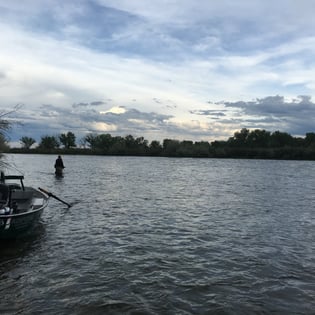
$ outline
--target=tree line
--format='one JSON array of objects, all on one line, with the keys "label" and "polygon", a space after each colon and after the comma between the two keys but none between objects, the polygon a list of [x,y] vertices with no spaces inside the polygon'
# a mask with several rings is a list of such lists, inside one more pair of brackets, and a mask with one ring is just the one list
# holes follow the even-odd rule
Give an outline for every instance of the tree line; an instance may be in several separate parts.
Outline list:
[{"label": "tree line", "polygon": [[88,134],[77,143],[75,134],[71,132],[64,133],[54,136],[43,136],[37,146],[35,139],[28,137],[22,137],[20,140],[22,148],[11,148],[7,146],[7,152],[18,153],[39,153],[82,154],[119,155],[154,156],[183,157],[226,158],[252,158],[275,159],[300,159],[315,160],[315,132],[306,133],[305,137],[294,137],[288,133],[279,131],[271,132],[261,129],[250,130],[245,127],[239,131],[235,132],[233,136],[224,141],[215,141],[211,142],[203,141],[198,141],[194,142],[185,140],[181,141],[172,139],[164,139],[162,142],[154,140],[150,142],[142,137],[136,137],[129,135],[124,137],[107,134],[96,134],[92,133]]}]

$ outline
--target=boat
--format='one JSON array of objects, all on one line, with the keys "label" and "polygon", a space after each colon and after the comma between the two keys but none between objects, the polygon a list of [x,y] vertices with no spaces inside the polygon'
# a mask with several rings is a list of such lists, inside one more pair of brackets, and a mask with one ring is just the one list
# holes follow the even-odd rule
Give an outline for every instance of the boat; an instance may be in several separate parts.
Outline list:
[{"label": "boat", "polygon": [[32,230],[37,224],[46,205],[47,207],[49,196],[43,192],[32,187],[25,187],[23,181],[25,176],[21,175],[4,175],[1,171],[0,184],[0,239],[16,238]]}]

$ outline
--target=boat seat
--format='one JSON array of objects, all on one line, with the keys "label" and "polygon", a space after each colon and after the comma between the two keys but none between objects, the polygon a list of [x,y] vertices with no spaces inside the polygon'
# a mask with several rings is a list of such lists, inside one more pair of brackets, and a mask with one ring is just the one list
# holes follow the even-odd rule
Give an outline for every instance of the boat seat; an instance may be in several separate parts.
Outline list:
[{"label": "boat seat", "polygon": [[11,194],[11,198],[12,202],[16,202],[17,206],[19,211],[24,211],[30,207],[32,203],[33,199],[34,193],[33,191],[13,190],[12,190]]},{"label": "boat seat", "polygon": [[32,191],[15,190],[14,190],[12,190],[11,197],[14,200],[33,199],[32,198],[34,194],[34,192]]},{"label": "boat seat", "polygon": [[19,184],[13,183],[12,184],[8,184],[9,188],[11,191],[16,190],[22,190],[22,188]]}]

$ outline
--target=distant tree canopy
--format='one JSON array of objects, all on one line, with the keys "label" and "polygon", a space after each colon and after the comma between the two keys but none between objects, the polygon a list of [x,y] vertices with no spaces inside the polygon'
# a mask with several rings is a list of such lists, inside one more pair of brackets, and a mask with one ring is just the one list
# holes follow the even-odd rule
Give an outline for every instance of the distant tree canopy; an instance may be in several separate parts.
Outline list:
[{"label": "distant tree canopy", "polygon": [[145,155],[148,153],[149,149],[148,145],[148,141],[143,138],[144,137],[135,138],[131,135],[127,135],[125,138],[118,136],[113,137],[109,134],[89,134],[84,137],[84,141],[92,150],[105,153],[106,154],[119,154],[126,155],[130,154]]},{"label": "distant tree canopy", "polygon": [[265,130],[256,129],[251,131],[243,127],[240,132],[235,132],[233,137],[228,139],[228,144],[232,147],[236,147],[259,148],[269,148],[282,147],[286,145],[293,145],[293,137],[287,133],[276,131],[273,134]]},{"label": "distant tree canopy", "polygon": [[[186,140],[182,141],[171,139],[164,139],[162,143],[156,140],[154,140],[150,143],[142,137],[135,137],[131,135],[127,135],[124,137],[107,134],[100,134],[92,133],[88,134],[80,140],[80,148],[76,147],[76,138],[73,132],[69,132],[54,136],[43,136],[37,147],[29,149],[34,139],[25,137],[21,138],[21,143],[24,144],[22,149],[10,149],[10,152],[24,152],[27,148],[29,152],[48,153],[57,152],[61,153],[86,154],[119,155],[158,156],[179,157],[244,158],[283,159],[308,159],[315,160],[315,132],[306,133],[305,137],[294,137],[287,133],[278,131],[272,132],[261,129],[257,129],[251,130],[243,128],[225,141],[214,141],[210,143],[206,141],[199,141],[195,142]],[[6,142],[0,138],[0,149],[2,144]]]},{"label": "distant tree canopy", "polygon": [[38,149],[44,149],[51,150],[56,149],[60,147],[60,144],[57,137],[55,136],[47,136],[49,135],[41,137],[41,140],[38,147],[40,148]]},{"label": "distant tree canopy", "polygon": [[305,141],[305,145],[309,147],[315,147],[315,133],[311,132],[313,133],[306,133]]},{"label": "distant tree canopy", "polygon": [[20,139],[20,143],[21,143],[23,148],[26,149],[30,149],[31,146],[36,143],[36,140],[30,137],[25,136]]},{"label": "distant tree canopy", "polygon": [[60,134],[59,139],[61,144],[67,149],[74,147],[76,147],[76,142],[75,144],[76,139],[75,134],[71,132],[69,132],[65,134],[65,133]]}]

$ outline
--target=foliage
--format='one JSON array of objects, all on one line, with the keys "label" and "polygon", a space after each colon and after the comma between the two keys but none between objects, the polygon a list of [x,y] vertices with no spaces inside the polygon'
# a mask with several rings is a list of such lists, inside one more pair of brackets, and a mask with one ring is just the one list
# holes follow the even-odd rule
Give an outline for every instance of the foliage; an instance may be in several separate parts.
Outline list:
[{"label": "foliage", "polygon": [[60,144],[57,137],[55,136],[47,136],[49,135],[41,137],[41,140],[38,147],[40,149],[52,150],[58,148],[59,148]]},{"label": "foliage", "polygon": [[[77,148],[75,144],[75,135],[71,132],[57,136],[43,136],[37,148],[26,151],[26,146],[21,149],[10,149],[11,152],[39,153],[84,154],[122,155],[184,157],[223,158],[247,158],[252,159],[256,158],[267,159],[304,159],[315,160],[315,133],[311,132],[307,133],[304,138],[300,137],[294,137],[287,133],[278,131],[271,132],[261,129],[251,130],[244,128],[239,131],[235,132],[233,136],[226,140],[214,141],[210,143],[206,141],[195,142],[186,140],[182,141],[171,139],[164,139],[162,144],[158,141],[154,140],[150,143],[142,137],[135,137],[131,135],[127,135],[124,137],[107,134],[102,134],[90,133],[80,140],[81,148]],[[59,140],[64,147],[61,150]]]},{"label": "foliage", "polygon": [[36,140],[30,137],[25,136],[20,139],[20,143],[21,143],[23,148],[26,149],[30,149],[31,146],[36,143]]},{"label": "foliage", "polygon": [[2,153],[8,151],[9,149],[8,141],[7,137],[7,133],[10,129],[12,125],[13,122],[6,119],[4,118],[7,116],[18,109],[17,105],[13,111],[5,112],[4,111],[0,112],[0,160],[0,167],[8,166],[7,165],[7,163],[2,160]]},{"label": "foliage", "polygon": [[105,154],[133,155],[143,155],[147,154],[148,150],[148,141],[143,138],[144,137],[135,138],[131,135],[127,135],[127,136],[123,138],[119,136],[113,137],[109,134],[89,134],[84,137],[83,142],[88,144],[89,147],[93,150],[100,153]]},{"label": "foliage", "polygon": [[76,139],[75,134],[69,131],[70,132],[60,134],[59,137],[60,143],[67,149],[74,147],[76,147]]},{"label": "foliage", "polygon": [[149,146],[149,151],[150,155],[157,156],[159,156],[162,152],[163,149],[159,141],[154,140],[154,142],[153,140]]},{"label": "foliage", "polygon": [[7,131],[11,128],[11,125],[9,121],[5,119],[3,119],[3,115],[4,116],[7,114],[5,113],[0,113],[0,134],[4,136],[5,136]]},{"label": "foliage", "polygon": [[180,141],[176,140],[168,139],[164,139],[163,142],[163,150],[162,152],[163,156],[177,156],[178,154],[178,150],[180,145]]},{"label": "foliage", "polygon": [[[9,147],[8,142],[5,136],[0,132],[0,158],[1,156],[1,152],[5,152],[8,151]],[[1,162],[0,165],[1,167]]]}]

